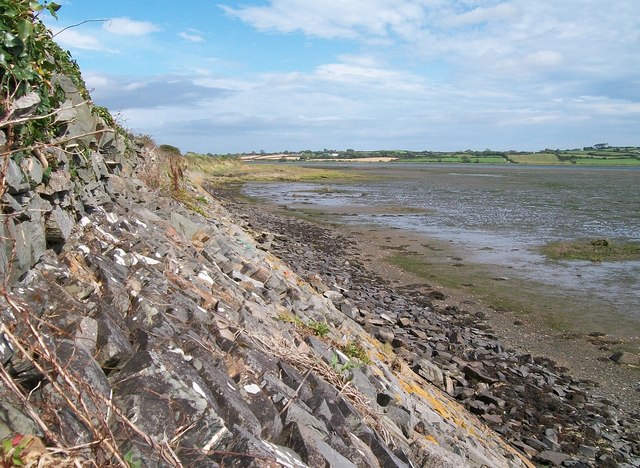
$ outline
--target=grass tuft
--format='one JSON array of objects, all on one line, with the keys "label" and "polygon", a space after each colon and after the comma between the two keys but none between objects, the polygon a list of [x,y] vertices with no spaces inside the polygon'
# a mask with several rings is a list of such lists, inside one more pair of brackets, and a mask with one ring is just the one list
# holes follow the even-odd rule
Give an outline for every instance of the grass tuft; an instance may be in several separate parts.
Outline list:
[{"label": "grass tuft", "polygon": [[587,260],[595,262],[608,261],[640,260],[640,242],[613,242],[603,239],[596,239],[589,241],[553,242],[542,247],[541,251],[547,258],[555,260]]}]

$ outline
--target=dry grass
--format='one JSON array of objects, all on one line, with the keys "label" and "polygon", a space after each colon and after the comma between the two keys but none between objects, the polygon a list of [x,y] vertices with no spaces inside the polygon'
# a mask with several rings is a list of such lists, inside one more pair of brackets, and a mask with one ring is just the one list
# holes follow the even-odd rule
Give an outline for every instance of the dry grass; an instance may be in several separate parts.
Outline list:
[{"label": "dry grass", "polygon": [[320,168],[311,168],[294,165],[254,163],[247,163],[235,158],[212,157],[201,155],[190,154],[185,157],[188,169],[192,172],[198,174],[215,183],[225,183],[230,182],[234,183],[252,181],[309,181],[353,179],[353,175],[346,172]]}]

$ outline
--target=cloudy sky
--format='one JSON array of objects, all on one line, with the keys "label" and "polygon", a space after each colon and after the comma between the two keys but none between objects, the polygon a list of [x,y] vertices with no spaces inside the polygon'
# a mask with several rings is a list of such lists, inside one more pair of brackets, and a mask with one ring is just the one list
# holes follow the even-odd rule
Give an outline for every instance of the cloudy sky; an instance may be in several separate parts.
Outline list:
[{"label": "cloudy sky", "polygon": [[53,32],[87,20],[96,20],[60,32],[55,39],[71,52],[80,65],[95,102],[108,107],[125,127],[188,151],[220,153],[334,148],[440,150],[574,148],[605,142],[615,145],[640,145],[640,0],[329,0],[60,0],[59,21],[46,20]]}]

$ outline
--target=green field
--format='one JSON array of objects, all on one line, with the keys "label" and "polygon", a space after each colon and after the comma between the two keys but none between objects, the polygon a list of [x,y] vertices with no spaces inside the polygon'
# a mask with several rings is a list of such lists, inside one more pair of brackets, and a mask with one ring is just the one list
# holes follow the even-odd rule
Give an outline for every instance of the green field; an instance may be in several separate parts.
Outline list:
[{"label": "green field", "polygon": [[616,166],[636,166],[640,165],[640,160],[636,159],[628,158],[615,158],[581,158],[576,160],[576,164],[581,165],[593,165]]}]

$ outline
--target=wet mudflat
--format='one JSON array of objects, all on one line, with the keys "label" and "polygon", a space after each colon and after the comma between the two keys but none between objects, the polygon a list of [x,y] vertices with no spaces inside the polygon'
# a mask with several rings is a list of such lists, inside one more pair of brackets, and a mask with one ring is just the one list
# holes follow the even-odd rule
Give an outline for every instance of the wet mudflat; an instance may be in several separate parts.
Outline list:
[{"label": "wet mudflat", "polygon": [[484,298],[494,309],[507,310],[537,319],[541,324],[557,331],[584,333],[605,333],[625,349],[638,351],[640,330],[640,261],[603,262],[547,260],[538,250],[548,242],[600,238],[623,242],[640,240],[640,191],[640,169],[455,165],[451,166],[399,165],[360,165],[348,169],[371,177],[363,181],[343,183],[248,184],[243,193],[313,217],[360,229],[387,229],[415,234],[420,240],[405,242],[392,238],[383,246],[387,249],[386,261],[441,285],[460,289]]}]

